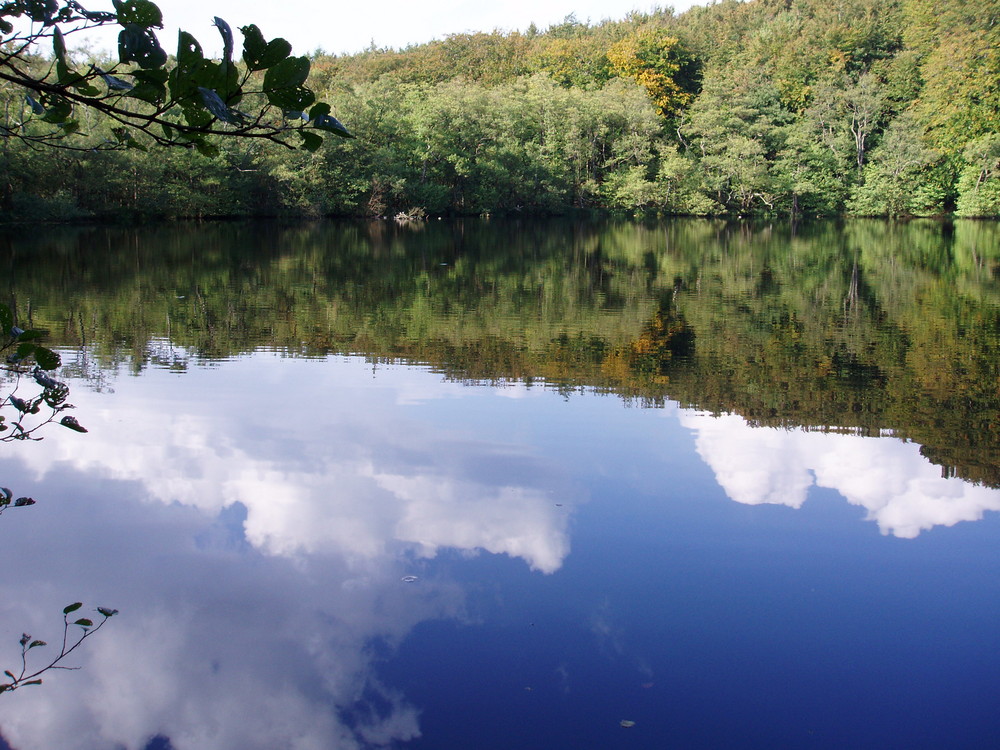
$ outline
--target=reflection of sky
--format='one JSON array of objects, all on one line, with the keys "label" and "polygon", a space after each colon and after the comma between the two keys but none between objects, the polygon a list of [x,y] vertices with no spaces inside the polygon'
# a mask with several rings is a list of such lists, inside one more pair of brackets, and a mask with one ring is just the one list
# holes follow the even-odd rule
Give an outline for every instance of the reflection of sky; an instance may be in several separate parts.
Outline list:
[{"label": "reflection of sky", "polygon": [[698,452],[715,473],[718,481],[732,500],[747,504],[781,504],[800,509],[813,485],[837,490],[850,503],[865,508],[883,533],[910,539],[935,526],[981,519],[985,511],[1000,510],[1000,492],[952,478],[943,478],[941,469],[920,456],[919,445],[892,439],[868,438],[839,434],[783,430],[774,428],[753,428],[735,414],[718,417],[688,411],[680,416],[683,425],[694,431]]},{"label": "reflection of sky", "polygon": [[[71,395],[88,435],[51,430],[39,444],[6,446],[0,476],[18,494],[33,494],[40,504],[6,512],[0,522],[9,574],[0,585],[0,664],[13,665],[21,629],[54,643],[61,607],[75,599],[122,610],[77,659],[83,671],[51,675],[42,688],[1,697],[0,725],[7,740],[18,748],[142,748],[154,735],[170,736],[173,748],[373,748],[415,738],[425,729],[421,708],[376,666],[427,623],[462,622],[495,629],[470,602],[469,576],[478,575],[479,599],[545,599],[559,618],[575,616],[599,654],[628,654],[630,632],[654,627],[665,615],[655,584],[631,573],[656,564],[677,597],[731,555],[705,556],[712,537],[692,533],[683,500],[708,518],[737,509],[703,483],[706,467],[689,459],[698,451],[728,496],[740,502],[802,505],[811,486],[830,487],[867,509],[884,531],[913,537],[920,529],[977,517],[997,505],[997,493],[941,477],[910,445],[888,440],[750,429],[736,417],[713,419],[693,412],[626,409],[618,400],[589,394],[564,397],[541,388],[464,386],[423,369],[373,366],[357,359],[303,360],[260,354],[179,375],[159,370],[117,380],[114,395],[92,393],[78,384]],[[552,664],[563,694],[580,696],[584,650],[569,651],[568,618],[534,659],[543,664],[549,649],[565,651]],[[509,662],[508,634],[470,647],[484,665]],[[690,631],[705,639],[734,617],[726,607]],[[642,654],[638,684],[651,684],[656,653]],[[502,595],[502,563],[520,571],[517,583]],[[761,601],[784,602],[784,593],[757,581]],[[695,602],[732,596],[728,589],[704,589]],[[438,657],[463,652],[449,631]],[[626,590],[638,616],[631,620],[618,598]],[[663,507],[681,514],[664,524]]]}]

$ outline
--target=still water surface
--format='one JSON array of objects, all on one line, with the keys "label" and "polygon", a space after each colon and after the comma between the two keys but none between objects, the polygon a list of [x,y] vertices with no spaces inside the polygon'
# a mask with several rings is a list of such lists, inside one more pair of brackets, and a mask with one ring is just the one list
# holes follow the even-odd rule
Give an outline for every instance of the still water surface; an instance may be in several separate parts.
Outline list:
[{"label": "still water surface", "polygon": [[16,665],[21,631],[56,642],[62,606],[76,599],[121,610],[67,671],[0,699],[0,733],[15,748],[450,748],[991,747],[1000,742],[995,697],[1000,686],[1000,482],[998,371],[1000,233],[985,224],[738,226],[695,221],[664,224],[460,223],[413,228],[373,225],[179,227],[154,231],[78,230],[0,240],[11,302],[59,346],[84,435],[52,429],[40,443],[3,446],[1,482],[39,501],[0,516],[7,574],[0,583],[0,661]]}]

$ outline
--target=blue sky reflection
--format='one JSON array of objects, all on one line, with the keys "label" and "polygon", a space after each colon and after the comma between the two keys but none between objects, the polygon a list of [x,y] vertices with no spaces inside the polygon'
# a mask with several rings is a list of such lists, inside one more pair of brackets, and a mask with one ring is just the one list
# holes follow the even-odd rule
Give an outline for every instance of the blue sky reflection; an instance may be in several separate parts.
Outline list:
[{"label": "blue sky reflection", "polygon": [[[79,657],[83,671],[53,675],[42,688],[3,697],[2,734],[16,748],[141,748],[153,735],[169,736],[174,748],[377,748],[420,735],[420,707],[376,676],[376,663],[402,643],[418,624],[436,620],[476,621],[453,565],[434,565],[441,553],[506,555],[529,576],[551,582],[571,557],[570,537],[583,507],[600,504],[602,482],[671,500],[693,491],[706,506],[721,495],[685,480],[682,442],[698,452],[733,501],[801,506],[813,485],[836,488],[852,503],[865,507],[883,532],[909,537],[936,524],[949,525],[1000,507],[1000,493],[941,478],[911,443],[749,428],[735,416],[718,419],[672,407],[656,411],[625,409],[618,399],[582,394],[575,409],[565,409],[565,398],[543,387],[462,385],[425,369],[377,365],[354,358],[307,360],[262,353],[179,375],[163,370],[115,380],[113,394],[93,392],[77,383],[72,398],[89,435],[51,434],[40,444],[13,446],[0,463],[5,483],[40,500],[32,509],[11,509],[0,521],[7,558],[23,565],[0,583],[0,661],[13,665],[21,629],[54,642],[62,606],[76,599],[123,612]],[[593,622],[594,632],[612,633],[604,618]],[[609,539],[621,532],[610,523],[600,529]],[[648,511],[637,501],[630,523]]]}]

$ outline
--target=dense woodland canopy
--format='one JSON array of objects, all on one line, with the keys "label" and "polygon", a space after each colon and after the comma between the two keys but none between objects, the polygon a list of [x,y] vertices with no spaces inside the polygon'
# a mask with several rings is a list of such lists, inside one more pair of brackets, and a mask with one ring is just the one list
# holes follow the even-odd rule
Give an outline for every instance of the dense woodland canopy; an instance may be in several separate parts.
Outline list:
[{"label": "dense woodland canopy", "polygon": [[[14,138],[0,139],[0,215],[11,220],[259,215],[383,215],[418,207],[432,214],[562,213],[585,208],[697,215],[726,214],[932,216],[1000,216],[1000,0],[725,0],[679,14],[663,10],[590,25],[572,18],[542,31],[465,33],[402,50],[372,49],[348,56],[313,54],[309,85],[358,137],[310,152],[237,139],[218,139],[219,157],[208,158],[192,148],[82,152],[31,148]],[[22,89],[0,87],[0,125],[15,126],[27,106]],[[108,142],[111,125],[92,115],[77,138]],[[40,57],[30,62],[42,69],[49,61]]]}]

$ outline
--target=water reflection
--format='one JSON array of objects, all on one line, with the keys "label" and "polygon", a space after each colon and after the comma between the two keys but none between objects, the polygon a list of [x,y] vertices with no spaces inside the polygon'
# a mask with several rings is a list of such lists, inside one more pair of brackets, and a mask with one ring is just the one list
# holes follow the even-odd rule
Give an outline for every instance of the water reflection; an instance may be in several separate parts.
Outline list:
[{"label": "water reflection", "polygon": [[[23,602],[31,602],[38,631],[44,630],[44,611],[58,611],[51,597],[38,597],[33,585],[60,579],[62,590],[97,590],[126,614],[127,624],[89,652],[81,679],[53,679],[44,692],[14,699],[4,734],[16,747],[140,747],[157,732],[169,736],[174,747],[370,747],[417,735],[417,711],[399,695],[370,676],[374,644],[392,647],[419,621],[462,614],[463,594],[454,584],[425,571],[424,561],[443,549],[511,555],[542,574],[557,571],[569,551],[566,506],[578,495],[560,467],[534,454],[530,444],[477,437],[466,419],[445,414],[440,425],[418,417],[422,403],[458,399],[469,390],[426,372],[382,367],[374,378],[370,364],[358,359],[326,363],[261,355],[179,378],[164,371],[116,382],[114,396],[77,391],[75,398],[92,423],[88,441],[48,440],[5,465],[5,476],[28,475],[49,499],[47,512],[4,527],[5,534],[19,537],[6,551],[15,557],[54,540],[71,540],[63,555],[32,566],[31,581],[5,582],[4,622],[24,622]],[[309,384],[301,394],[290,389],[296,382]]]},{"label": "water reflection", "polygon": [[737,415],[713,416],[695,412],[681,414],[681,423],[695,432],[698,453],[713,470],[718,481],[732,500],[750,505],[779,504],[800,509],[812,486],[834,489],[848,502],[867,509],[867,518],[876,522],[882,533],[913,539],[923,530],[981,519],[986,511],[1000,510],[1000,491],[948,477],[921,454],[919,445],[894,439],[772,428],[753,428]]},{"label": "water reflection", "polygon": [[[465,225],[429,229],[416,240],[320,226],[258,233],[228,229],[240,242],[225,244],[217,231],[164,230],[148,240],[106,229],[107,257],[87,252],[85,237],[35,250],[47,286],[27,276],[14,287],[16,302],[65,345],[74,403],[91,432],[74,440],[59,436],[3,454],[0,475],[40,500],[29,512],[3,515],[0,534],[17,574],[0,579],[0,663],[11,663],[20,631],[51,634],[54,614],[74,598],[118,607],[114,627],[81,656],[82,669],[4,698],[0,728],[15,748],[142,748],[158,735],[174,748],[624,746],[740,746],[910,746],[959,742],[930,717],[945,704],[980,746],[990,746],[1000,649],[993,613],[1000,598],[994,511],[1000,509],[997,452],[996,244],[952,237],[931,226],[856,225],[844,234],[826,226],[798,235],[683,222],[663,227],[611,225],[535,234]],[[814,499],[833,490],[841,497],[833,510]],[[16,271],[23,249],[14,243],[6,259]]]}]

